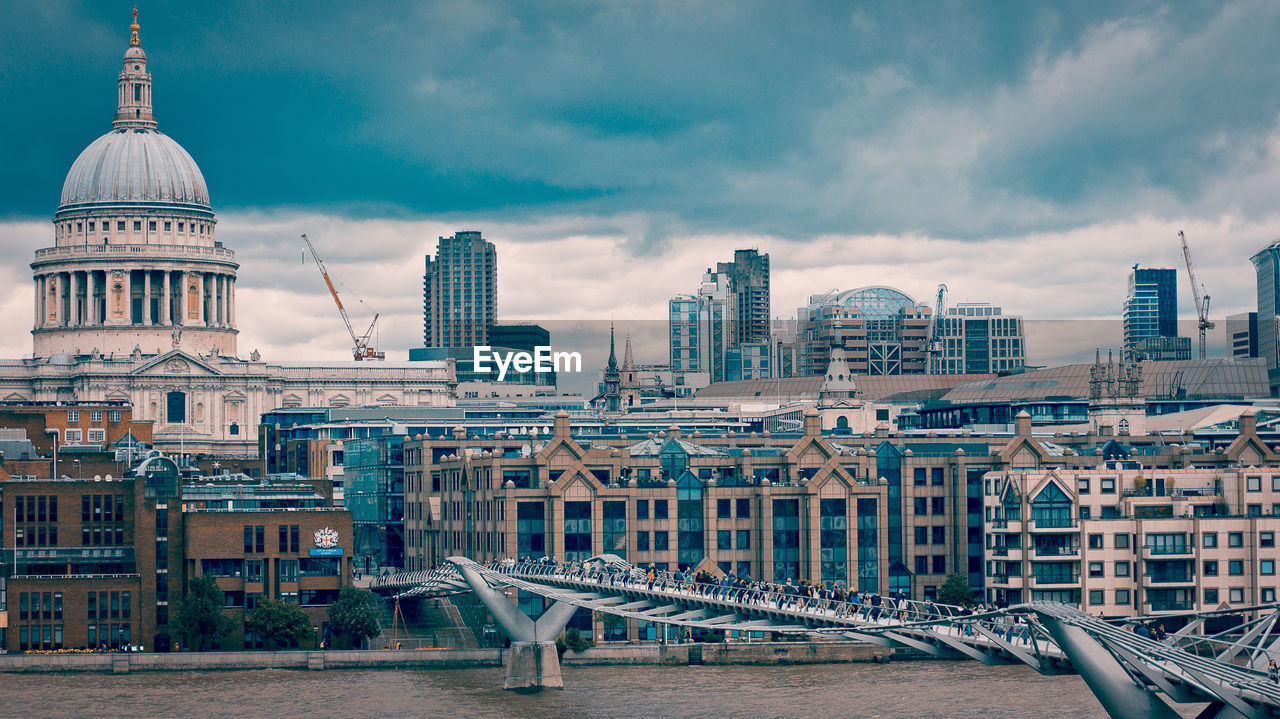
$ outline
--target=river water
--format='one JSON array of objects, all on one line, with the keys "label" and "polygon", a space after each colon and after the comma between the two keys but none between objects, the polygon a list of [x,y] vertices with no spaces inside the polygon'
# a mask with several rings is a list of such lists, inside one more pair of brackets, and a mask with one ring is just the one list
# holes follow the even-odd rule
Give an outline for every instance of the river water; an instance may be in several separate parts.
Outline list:
[{"label": "river water", "polygon": [[194,673],[0,675],[0,717],[140,717],[527,717],[555,719],[630,717],[708,717],[713,719],[783,717],[830,719],[838,717],[996,717],[1040,719],[1047,717],[1106,717],[1100,705],[1078,676],[1045,677],[1024,666],[989,666],[966,661],[919,661],[888,664],[836,664],[793,666],[633,666],[564,668],[565,690],[523,695],[502,691],[502,669],[328,671],[316,672],[269,670]]}]

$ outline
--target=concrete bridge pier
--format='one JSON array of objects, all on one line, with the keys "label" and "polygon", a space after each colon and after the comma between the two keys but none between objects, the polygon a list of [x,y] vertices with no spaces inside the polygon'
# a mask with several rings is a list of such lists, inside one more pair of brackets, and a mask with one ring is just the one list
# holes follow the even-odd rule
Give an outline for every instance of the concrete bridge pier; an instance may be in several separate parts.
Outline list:
[{"label": "concrete bridge pier", "polygon": [[558,654],[554,641],[577,609],[574,605],[557,601],[552,603],[535,623],[504,595],[490,586],[468,558],[451,556],[448,561],[453,564],[466,582],[512,640],[505,662],[506,672],[504,689],[523,692],[535,692],[550,688],[564,689]]},{"label": "concrete bridge pier", "polygon": [[505,663],[506,674],[503,689],[512,691],[532,693],[547,689],[564,689],[556,645],[552,642],[513,642],[507,651]]}]

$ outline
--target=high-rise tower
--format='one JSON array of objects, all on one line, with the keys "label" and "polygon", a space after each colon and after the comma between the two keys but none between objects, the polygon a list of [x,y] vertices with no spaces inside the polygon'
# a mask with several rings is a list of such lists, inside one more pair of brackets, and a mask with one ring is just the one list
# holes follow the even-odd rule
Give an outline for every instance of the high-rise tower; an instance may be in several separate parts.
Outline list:
[{"label": "high-rise tower", "polygon": [[489,327],[494,324],[496,313],[496,250],[493,244],[483,239],[479,231],[464,231],[447,238],[439,238],[435,260],[426,256],[423,287],[424,295],[424,345],[429,348],[458,348],[489,344]]}]

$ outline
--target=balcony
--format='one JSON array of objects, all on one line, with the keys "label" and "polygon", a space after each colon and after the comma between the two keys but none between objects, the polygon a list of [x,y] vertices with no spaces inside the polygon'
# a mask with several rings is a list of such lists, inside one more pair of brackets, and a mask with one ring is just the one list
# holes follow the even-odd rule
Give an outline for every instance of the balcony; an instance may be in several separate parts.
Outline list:
[{"label": "balcony", "polygon": [[87,258],[108,260],[113,259],[135,259],[146,258],[169,259],[206,258],[219,262],[234,264],[234,251],[222,247],[214,246],[161,244],[110,244],[102,245],[73,245],[36,249],[35,258],[37,263],[50,261]]},{"label": "balcony", "polygon": [[1156,602],[1148,602],[1147,604],[1150,608],[1149,612],[1191,611],[1194,607],[1193,603],[1189,601],[1158,601]]},{"label": "balcony", "polygon": [[1143,575],[1148,584],[1172,585],[1183,584],[1196,584],[1196,579],[1190,572],[1182,573],[1170,573],[1164,572],[1155,574],[1147,573]]},{"label": "balcony", "polygon": [[1049,546],[1045,547],[1034,547],[1034,556],[1039,557],[1079,557],[1080,550],[1078,546]]},{"label": "balcony", "polygon": [[1008,588],[1017,589],[1022,587],[1023,583],[1022,577],[1018,575],[998,574],[991,577],[991,583],[993,586],[998,585],[1004,588]]},{"label": "balcony", "polygon": [[1194,547],[1189,544],[1157,545],[1148,545],[1143,546],[1145,556],[1174,557],[1192,557],[1194,553]]},{"label": "balcony", "polygon": [[1045,577],[1039,577],[1033,576],[1031,580],[1031,586],[1037,588],[1058,588],[1070,586],[1078,586],[1080,581],[1080,576],[1077,572],[1069,575],[1052,575]]},{"label": "balcony", "polygon": [[1040,518],[1031,520],[1031,531],[1051,531],[1072,530],[1078,528],[1078,520],[1074,518]]}]

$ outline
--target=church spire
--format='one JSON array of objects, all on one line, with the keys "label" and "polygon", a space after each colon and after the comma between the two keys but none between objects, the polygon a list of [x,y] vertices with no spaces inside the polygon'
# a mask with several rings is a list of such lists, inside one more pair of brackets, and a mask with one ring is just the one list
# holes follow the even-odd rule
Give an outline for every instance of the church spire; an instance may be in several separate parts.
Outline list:
[{"label": "church spire", "polygon": [[623,365],[622,368],[625,370],[634,370],[635,368],[633,358],[631,337],[629,330],[626,336]]},{"label": "church spire", "polygon": [[123,67],[118,79],[118,109],[113,122],[113,127],[117,129],[156,129],[157,123],[152,109],[151,96],[151,77],[147,67],[147,57],[140,44],[139,32],[140,28],[137,20],[138,10],[134,5],[130,34],[129,48],[124,52]]},{"label": "church spire", "polygon": [[607,364],[607,371],[616,371],[618,366],[616,358],[615,349],[614,324],[611,321],[610,332],[610,352]]}]

